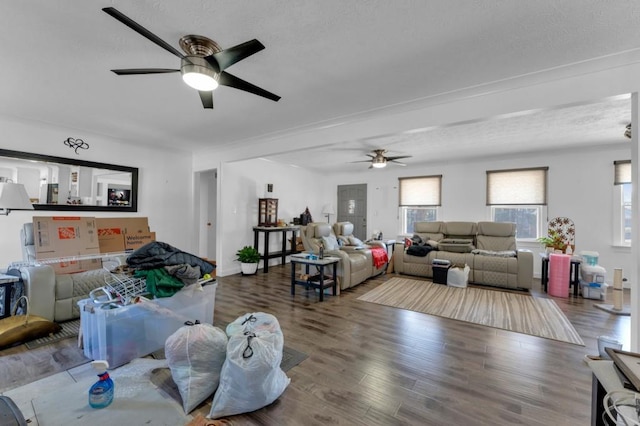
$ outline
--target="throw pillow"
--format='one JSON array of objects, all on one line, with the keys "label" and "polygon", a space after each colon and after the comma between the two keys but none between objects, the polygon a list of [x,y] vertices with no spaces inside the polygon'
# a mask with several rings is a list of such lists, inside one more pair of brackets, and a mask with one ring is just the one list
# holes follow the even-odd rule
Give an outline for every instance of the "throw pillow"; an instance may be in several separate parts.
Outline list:
[{"label": "throw pillow", "polygon": [[350,236],[348,237],[349,245],[356,246],[362,246],[363,244],[363,242],[359,239],[358,238],[353,236]]},{"label": "throw pillow", "polygon": [[331,235],[327,236],[322,237],[322,241],[324,245],[325,250],[339,250],[339,245],[337,240],[335,236]]},{"label": "throw pillow", "polygon": [[412,244],[417,245],[424,245],[424,242],[420,236],[416,234],[414,234],[411,239],[412,240]]}]

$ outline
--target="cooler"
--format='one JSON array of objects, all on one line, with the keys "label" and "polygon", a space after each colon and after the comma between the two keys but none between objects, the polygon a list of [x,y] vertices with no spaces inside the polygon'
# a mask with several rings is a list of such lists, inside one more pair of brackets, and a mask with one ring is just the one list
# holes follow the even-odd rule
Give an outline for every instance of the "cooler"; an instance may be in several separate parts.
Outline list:
[{"label": "cooler", "polygon": [[204,284],[201,290],[190,286],[167,298],[161,298],[123,306],[112,303],[101,304],[89,299],[80,300],[78,304],[81,314],[84,355],[93,360],[99,359],[108,361],[111,369],[135,359],[164,348],[165,340],[186,322],[198,320],[202,323],[213,324],[215,297],[217,282]]},{"label": "cooler", "polygon": [[451,262],[447,260],[437,259],[432,260],[433,279],[433,283],[438,284],[447,284],[447,279],[448,271],[451,266]]}]

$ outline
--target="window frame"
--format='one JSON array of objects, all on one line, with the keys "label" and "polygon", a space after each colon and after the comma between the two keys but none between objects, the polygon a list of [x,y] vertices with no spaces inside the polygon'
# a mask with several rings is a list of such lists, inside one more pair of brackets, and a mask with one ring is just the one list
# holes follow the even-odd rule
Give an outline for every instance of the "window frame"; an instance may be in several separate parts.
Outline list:
[{"label": "window frame", "polygon": [[[523,242],[534,242],[540,237],[547,234],[546,223],[547,214],[548,180],[548,166],[512,169],[494,170],[487,170],[485,186],[486,188],[486,204],[489,210],[488,214],[491,221],[495,221],[496,208],[507,209],[517,209],[532,208],[536,209],[536,237],[532,238],[526,238],[518,237],[518,233],[516,233],[516,240]],[[532,193],[525,197],[514,200],[510,202],[505,194],[511,193],[521,195],[522,194],[518,186],[524,184],[530,188]],[[499,186],[499,179],[492,181],[493,177],[497,177],[500,173],[511,178],[509,184],[518,187],[503,192],[504,187]],[[535,177],[540,171],[542,176]]]},{"label": "window frame", "polygon": [[[626,218],[625,213],[625,206],[632,208],[632,191],[633,191],[631,179],[631,160],[617,160],[613,162],[614,166],[614,177],[613,216],[613,245],[621,247],[631,247],[632,242],[632,238],[628,239],[624,238],[626,234],[625,227]],[[629,199],[625,201],[625,190],[629,190]]]},{"label": "window frame", "polygon": [[516,241],[521,242],[537,242],[537,238],[547,235],[546,221],[547,215],[547,207],[544,205],[526,205],[488,205],[490,221],[497,222],[495,218],[495,208],[510,209],[522,209],[524,208],[537,210],[536,219],[536,236],[532,238],[523,238],[518,235],[516,226]]},{"label": "window frame", "polygon": [[[438,220],[440,207],[442,200],[442,175],[429,175],[425,176],[402,177],[398,178],[399,182],[398,200],[399,228],[399,234],[404,235],[414,232],[407,229],[408,222],[408,213],[410,209],[427,210],[434,210],[435,220]],[[403,194],[403,182],[407,182],[409,185],[414,182],[418,183],[422,180],[426,180],[430,186],[437,186],[437,194],[433,193],[425,194]],[[419,198],[420,195],[426,195],[421,201]],[[406,188],[407,191],[413,188]]]}]

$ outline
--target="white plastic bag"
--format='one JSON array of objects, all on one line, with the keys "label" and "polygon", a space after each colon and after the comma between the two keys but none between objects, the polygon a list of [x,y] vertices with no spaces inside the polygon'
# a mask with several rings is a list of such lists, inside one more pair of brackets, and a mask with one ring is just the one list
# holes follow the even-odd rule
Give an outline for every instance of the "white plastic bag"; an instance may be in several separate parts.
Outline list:
[{"label": "white plastic bag", "polygon": [[448,270],[447,277],[447,285],[455,287],[466,287],[468,282],[468,278],[470,270],[469,266],[465,264],[464,269],[457,267],[453,267]]},{"label": "white plastic bag", "polygon": [[267,331],[273,333],[281,333],[281,329],[277,318],[273,315],[262,312],[256,312],[252,313],[248,313],[239,317],[228,325],[226,329],[227,336],[231,337],[236,334],[243,334],[247,332],[252,332],[256,333],[260,331]]},{"label": "white plastic bag", "polygon": [[283,338],[282,333],[274,333],[267,331],[259,331],[248,335],[236,334],[230,336],[227,348],[227,355],[220,376],[220,383],[213,399],[209,417],[213,419],[257,410],[270,404],[282,394],[291,381],[280,367],[283,353]]},{"label": "white plastic bag", "polygon": [[218,386],[222,368],[226,355],[226,349],[228,340],[226,334],[220,329],[209,324],[196,324],[194,325],[185,325],[168,337],[165,343],[165,355],[174,380],[182,397],[184,413],[188,414],[202,402],[212,395]]}]

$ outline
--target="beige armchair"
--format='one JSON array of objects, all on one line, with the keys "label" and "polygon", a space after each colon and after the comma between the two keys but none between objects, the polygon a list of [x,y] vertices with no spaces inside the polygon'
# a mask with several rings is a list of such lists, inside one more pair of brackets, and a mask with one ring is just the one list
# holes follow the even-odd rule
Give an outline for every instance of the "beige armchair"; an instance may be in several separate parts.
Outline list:
[{"label": "beige armchair", "polygon": [[343,290],[352,287],[361,283],[370,277],[378,274],[384,271],[384,268],[378,269],[374,268],[371,251],[368,247],[364,246],[360,248],[352,247],[339,247],[336,236],[332,230],[331,224],[322,222],[314,222],[303,228],[301,233],[305,251],[318,254],[321,242],[324,246],[324,254],[339,257],[340,259],[337,272],[340,289]]}]

